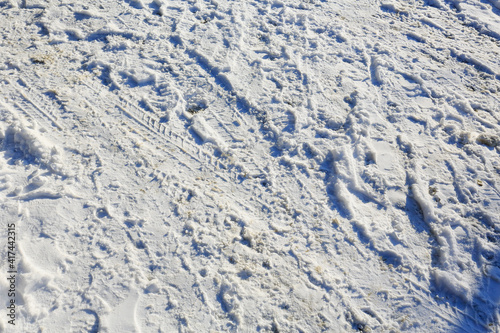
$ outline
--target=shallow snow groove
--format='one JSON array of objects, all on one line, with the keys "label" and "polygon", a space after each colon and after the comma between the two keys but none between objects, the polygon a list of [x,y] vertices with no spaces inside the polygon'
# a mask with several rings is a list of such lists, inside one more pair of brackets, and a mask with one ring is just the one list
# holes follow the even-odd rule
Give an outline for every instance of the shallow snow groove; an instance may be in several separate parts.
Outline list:
[{"label": "shallow snow groove", "polygon": [[[249,1],[209,0],[57,1],[32,2],[8,0],[0,3],[0,218],[5,223],[16,223],[18,238],[17,322],[15,329],[0,315],[1,331],[67,331],[112,332],[247,332],[355,332],[445,331],[478,332],[499,331],[500,269],[500,115],[500,19],[497,1],[346,1]],[[0,294],[7,294],[6,278],[0,278]],[[1,262],[0,277],[6,277],[6,262]],[[7,242],[6,233],[0,233],[2,244]]]}]

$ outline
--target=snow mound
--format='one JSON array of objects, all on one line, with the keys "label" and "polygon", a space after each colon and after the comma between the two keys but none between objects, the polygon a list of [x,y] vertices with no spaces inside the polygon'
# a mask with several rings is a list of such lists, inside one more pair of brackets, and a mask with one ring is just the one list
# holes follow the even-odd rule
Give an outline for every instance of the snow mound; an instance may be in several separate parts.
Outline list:
[{"label": "snow mound", "polygon": [[15,153],[13,157],[19,161],[23,161],[27,163],[31,163],[40,164],[56,174],[65,175],[67,174],[65,167],[61,149],[51,142],[35,129],[23,124],[18,120],[8,126],[5,130],[0,130],[0,137],[3,143],[3,149],[11,149]]}]

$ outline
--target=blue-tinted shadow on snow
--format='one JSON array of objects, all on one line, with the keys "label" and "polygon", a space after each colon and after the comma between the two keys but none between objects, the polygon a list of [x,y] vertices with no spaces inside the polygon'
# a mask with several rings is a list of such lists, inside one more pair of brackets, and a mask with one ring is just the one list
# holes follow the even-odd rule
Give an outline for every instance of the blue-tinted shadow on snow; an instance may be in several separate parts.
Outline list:
[{"label": "blue-tinted shadow on snow", "polygon": [[330,209],[338,212],[341,217],[345,219],[351,219],[351,215],[347,209],[337,197],[337,193],[334,189],[334,184],[336,175],[332,165],[333,163],[333,157],[330,153],[322,162],[319,167],[319,171],[323,172],[324,176],[323,180],[326,186],[326,190],[330,200]]},{"label": "blue-tinted shadow on snow", "polygon": [[[440,253],[441,251],[436,236],[425,220],[421,209],[410,190],[407,200],[405,209],[409,220],[416,232],[429,234],[429,245],[432,249],[430,291],[432,297],[440,307],[445,309],[452,308],[454,317],[447,319],[450,326],[449,332],[463,333],[482,332],[497,332],[500,327],[499,316],[500,309],[498,305],[500,301],[500,282],[484,273],[478,282],[477,286],[470,286],[473,294],[470,300],[465,301],[463,296],[455,290],[456,286],[451,285],[443,279],[438,277],[437,272],[442,269],[446,272],[446,268],[441,266]],[[478,267],[486,268],[492,267],[500,273],[500,251],[495,251],[480,249],[477,242],[472,241],[475,245],[472,251],[472,259]],[[464,219],[468,219],[472,222],[488,226],[490,231],[480,237],[491,243],[500,244],[500,226],[496,226],[493,221],[480,212],[464,215]]]},{"label": "blue-tinted shadow on snow", "polygon": [[[471,300],[466,301],[454,291],[454,287],[447,284],[438,278],[434,272],[446,268],[440,266],[440,249],[436,236],[431,227],[425,220],[422,209],[414,198],[409,181],[407,181],[408,191],[405,207],[396,207],[405,213],[409,223],[416,233],[427,235],[428,239],[428,244],[431,250],[430,277],[430,284],[429,295],[435,302],[437,306],[437,315],[442,310],[447,310],[440,315],[448,324],[447,332],[498,332],[500,325],[498,321],[500,309],[498,305],[500,301],[500,251],[481,251],[477,246],[473,253],[473,262],[487,270],[489,266],[493,272],[488,277],[488,272],[484,273],[476,287]],[[385,249],[379,249],[367,233],[364,225],[353,220],[348,209],[342,204],[342,200],[338,198],[334,186],[337,177],[332,166],[332,157],[327,157],[320,166],[320,170],[325,174],[324,180],[330,200],[330,209],[337,211],[341,217],[351,221],[352,229],[357,235],[358,240],[369,250],[378,256],[386,264],[396,268],[404,264],[403,259],[397,252]],[[488,226],[489,232],[481,236],[489,242],[500,245],[500,225],[496,226],[494,222],[479,211],[463,218],[475,219],[478,223]],[[498,276],[494,274],[498,271]]]},{"label": "blue-tinted shadow on snow", "polygon": [[95,311],[88,309],[84,309],[83,312],[94,317],[95,321],[91,328],[90,327],[89,333],[97,333],[99,332],[100,322],[99,317]]}]

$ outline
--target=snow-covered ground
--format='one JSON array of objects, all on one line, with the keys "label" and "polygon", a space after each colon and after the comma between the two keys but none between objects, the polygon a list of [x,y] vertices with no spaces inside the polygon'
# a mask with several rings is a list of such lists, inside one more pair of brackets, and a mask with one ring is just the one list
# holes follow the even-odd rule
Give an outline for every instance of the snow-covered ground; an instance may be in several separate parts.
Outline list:
[{"label": "snow-covered ground", "polygon": [[[496,0],[87,0],[9,0],[0,2],[0,300],[0,332],[500,332],[500,2]],[[15,326],[9,323],[10,301],[15,303]],[[9,295],[14,274],[15,298]]]}]

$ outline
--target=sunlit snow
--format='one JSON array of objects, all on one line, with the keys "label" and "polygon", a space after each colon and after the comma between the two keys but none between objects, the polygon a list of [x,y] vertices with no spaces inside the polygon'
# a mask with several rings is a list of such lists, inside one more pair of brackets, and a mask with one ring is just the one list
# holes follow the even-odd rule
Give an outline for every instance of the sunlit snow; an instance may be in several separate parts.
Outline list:
[{"label": "sunlit snow", "polygon": [[500,2],[496,0],[88,0],[5,0],[0,6],[0,332],[500,332]]}]

